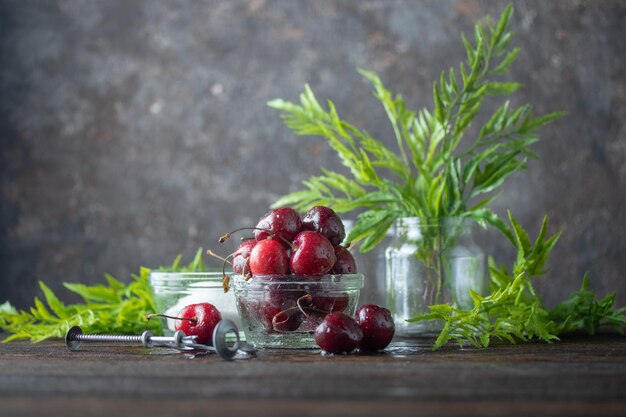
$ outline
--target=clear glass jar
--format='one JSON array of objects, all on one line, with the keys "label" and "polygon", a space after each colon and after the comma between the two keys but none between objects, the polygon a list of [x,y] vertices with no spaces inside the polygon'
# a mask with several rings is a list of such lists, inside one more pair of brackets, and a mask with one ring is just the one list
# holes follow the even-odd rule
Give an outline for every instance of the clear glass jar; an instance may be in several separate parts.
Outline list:
[{"label": "clear glass jar", "polygon": [[448,303],[461,308],[470,308],[474,305],[468,291],[471,289],[479,294],[485,294],[488,288],[485,254],[474,241],[472,229],[478,225],[470,219],[457,218],[425,219],[409,217],[398,219],[393,226],[394,238],[386,250],[386,279],[387,307],[391,310],[396,326],[396,334],[400,336],[427,336],[437,334],[441,329],[441,323],[432,321],[410,322],[405,321],[421,314],[428,313],[430,305]]},{"label": "clear glass jar", "polygon": [[[237,325],[241,333],[241,322],[238,314],[233,291],[225,293],[222,284],[223,274],[219,272],[172,272],[152,271],[150,275],[150,282],[154,295],[156,312],[172,316],[176,316],[187,305],[204,302],[212,303],[220,312],[223,319],[230,319]],[[172,335],[175,330],[175,319],[161,318],[165,335]]]}]

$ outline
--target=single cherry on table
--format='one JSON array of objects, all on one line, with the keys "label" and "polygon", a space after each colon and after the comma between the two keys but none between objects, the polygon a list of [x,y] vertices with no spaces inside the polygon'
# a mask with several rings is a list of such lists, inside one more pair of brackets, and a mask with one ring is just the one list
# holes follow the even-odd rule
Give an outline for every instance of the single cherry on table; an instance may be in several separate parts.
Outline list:
[{"label": "single cherry on table", "polygon": [[356,349],[359,345],[363,337],[363,332],[354,319],[345,313],[338,312],[327,315],[315,331],[315,340],[318,346],[328,353],[349,353]]},{"label": "single cherry on table", "polygon": [[163,317],[177,320],[175,321],[175,330],[183,331],[188,336],[197,336],[196,342],[200,344],[212,345],[212,338],[213,332],[218,323],[222,320],[221,314],[215,306],[209,303],[198,303],[185,306],[179,313],[178,316],[171,316],[163,314],[151,314],[147,316],[147,320],[153,317]]},{"label": "single cherry on table", "polygon": [[372,304],[368,304],[360,307],[356,313],[356,321],[363,332],[363,338],[360,344],[359,349],[366,351],[375,351],[383,349],[389,345],[395,333],[395,325],[390,311],[383,307]]}]

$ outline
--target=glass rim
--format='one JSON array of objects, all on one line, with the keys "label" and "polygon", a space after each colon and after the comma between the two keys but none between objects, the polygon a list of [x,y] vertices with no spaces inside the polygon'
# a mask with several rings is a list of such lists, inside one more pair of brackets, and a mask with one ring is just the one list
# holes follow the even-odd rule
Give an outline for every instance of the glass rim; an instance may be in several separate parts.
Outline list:
[{"label": "glass rim", "polygon": [[[233,274],[231,277],[231,284],[247,285],[250,281],[251,285],[267,284],[272,285],[294,284],[298,285],[317,284],[334,284],[346,286],[354,286],[360,289],[364,287],[364,274],[360,273],[353,274],[343,274],[303,275],[286,274],[274,275],[253,275],[254,281],[247,280],[242,274]],[[274,280],[275,277],[287,277],[290,279],[280,280]]]},{"label": "glass rim", "polygon": [[150,279],[174,279],[172,278],[186,279],[195,280],[193,279],[202,280],[210,280],[214,279],[217,280],[222,281],[224,274],[221,272],[178,272],[156,271],[151,271],[149,275],[150,275]]}]

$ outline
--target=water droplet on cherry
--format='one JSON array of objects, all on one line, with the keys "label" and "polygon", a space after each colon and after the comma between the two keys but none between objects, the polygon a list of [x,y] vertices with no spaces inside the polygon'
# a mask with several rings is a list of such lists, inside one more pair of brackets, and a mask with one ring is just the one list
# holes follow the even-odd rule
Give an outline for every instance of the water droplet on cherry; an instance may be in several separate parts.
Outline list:
[{"label": "water droplet on cherry", "polygon": [[232,267],[234,273],[237,274],[245,275],[250,272],[249,263],[249,258],[252,250],[257,242],[255,239],[248,239],[240,243],[233,254]]},{"label": "water droplet on cherry", "polygon": [[287,274],[289,270],[289,258],[286,249],[278,240],[266,239],[256,243],[251,251],[249,259],[249,264],[250,270],[253,275],[262,275]]},{"label": "water droplet on cherry", "polygon": [[297,211],[288,207],[282,207],[271,210],[260,218],[256,228],[265,230],[255,230],[255,237],[258,242],[269,238],[272,239],[281,240],[283,244],[292,240],[302,230],[302,221]]},{"label": "water droplet on cherry", "polygon": [[345,237],[345,228],[343,223],[337,214],[331,209],[325,206],[314,206],[305,214],[302,220],[302,228],[305,230],[309,230],[318,232],[322,234],[334,245],[338,245],[342,243]]},{"label": "water droplet on cherry", "polygon": [[294,249],[292,251],[290,257],[290,264],[291,270],[294,274],[303,275],[319,275],[328,273],[335,263],[336,258],[333,246],[327,238],[320,233],[311,231],[302,231],[293,240]]},{"label": "water droplet on cherry", "polygon": [[212,344],[212,337],[214,328],[222,319],[221,314],[215,306],[209,303],[198,303],[185,306],[178,314],[178,319],[175,323],[175,329],[183,331],[188,336],[193,335],[197,336],[197,342],[201,344]]},{"label": "water droplet on cherry", "polygon": [[357,273],[357,267],[356,262],[353,256],[350,251],[346,248],[340,245],[334,245],[334,251],[337,259],[330,272],[330,273],[335,274],[353,274]]}]

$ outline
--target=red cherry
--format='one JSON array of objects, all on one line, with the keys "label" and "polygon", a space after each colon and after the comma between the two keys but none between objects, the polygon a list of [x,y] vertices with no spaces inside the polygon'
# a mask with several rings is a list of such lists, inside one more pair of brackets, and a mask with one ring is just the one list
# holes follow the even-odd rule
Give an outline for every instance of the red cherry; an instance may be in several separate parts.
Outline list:
[{"label": "red cherry", "polygon": [[290,260],[291,271],[295,274],[302,275],[322,275],[328,273],[336,261],[335,253],[332,245],[329,240],[320,233],[311,231],[303,231],[297,235],[293,241],[295,248],[291,253]]},{"label": "red cherry", "polygon": [[323,322],[319,325],[315,331],[315,340],[318,346],[327,352],[332,353],[349,353],[358,347],[363,337],[363,332],[357,323],[349,316],[343,313],[330,313],[325,318]]},{"label": "red cherry", "polygon": [[333,245],[337,245],[342,243],[345,237],[345,229],[343,223],[337,214],[331,209],[325,206],[313,206],[304,216],[302,222],[302,228],[305,230],[310,230],[318,232],[328,238]]},{"label": "red cherry", "polygon": [[337,260],[331,269],[330,273],[335,274],[355,274],[357,271],[356,261],[348,249],[344,247],[339,245],[335,245],[334,250]]},{"label": "red cherry", "polygon": [[188,336],[194,335],[197,336],[197,343],[204,344],[212,344],[212,336],[214,328],[222,318],[220,313],[216,307],[209,303],[198,303],[185,306],[178,314],[178,319],[175,323],[175,329],[183,331]]},{"label": "red cherry", "polygon": [[235,251],[233,255],[233,272],[237,274],[245,275],[250,272],[249,263],[249,259],[251,252],[255,245],[256,245],[257,241],[253,239],[249,239],[240,243]]},{"label": "red cherry", "polygon": [[347,308],[349,301],[349,295],[346,293],[331,293],[324,291],[311,291],[312,300],[307,306],[327,313],[336,312],[343,312]]},{"label": "red cherry", "polygon": [[274,304],[265,302],[257,300],[250,303],[250,309],[251,317],[259,323],[264,329],[268,333],[274,333],[274,329],[273,320],[274,316],[280,313],[284,309]]},{"label": "red cherry", "polygon": [[302,221],[299,215],[294,209],[287,207],[281,207],[270,211],[261,217],[256,227],[264,230],[255,230],[255,237],[258,242],[269,238],[279,240],[284,244],[287,243],[281,240],[290,241],[301,231],[302,225]]},{"label": "red cherry", "polygon": [[249,259],[249,265],[251,273],[255,275],[264,275],[287,274],[289,270],[289,258],[285,248],[279,241],[268,239],[257,242],[251,251]]},{"label": "red cherry", "polygon": [[372,304],[368,304],[360,307],[357,311],[356,316],[356,320],[363,332],[363,338],[360,344],[360,349],[368,351],[374,351],[383,349],[389,345],[394,335],[395,327],[391,313],[388,309]]},{"label": "red cherry", "polygon": [[[279,289],[268,289],[262,290],[259,289],[251,291],[247,297],[243,297],[238,300],[243,315],[252,318],[252,324],[258,323],[267,333],[273,333],[276,331],[294,331],[299,327],[302,321],[302,316],[300,311],[296,306],[297,299],[303,294],[299,291],[283,291]],[[249,282],[252,285],[256,285],[257,280],[261,278],[264,287],[266,282],[280,282],[283,277],[253,276]]]}]

